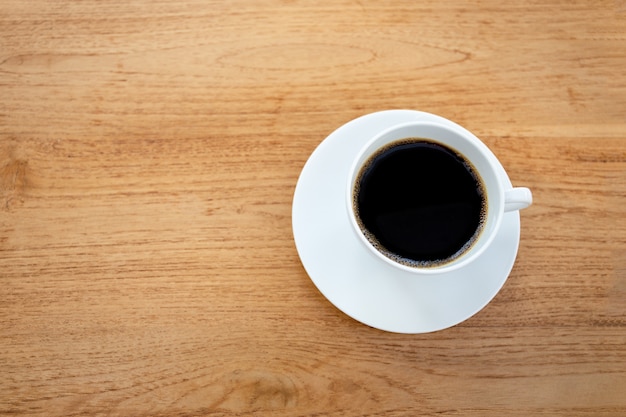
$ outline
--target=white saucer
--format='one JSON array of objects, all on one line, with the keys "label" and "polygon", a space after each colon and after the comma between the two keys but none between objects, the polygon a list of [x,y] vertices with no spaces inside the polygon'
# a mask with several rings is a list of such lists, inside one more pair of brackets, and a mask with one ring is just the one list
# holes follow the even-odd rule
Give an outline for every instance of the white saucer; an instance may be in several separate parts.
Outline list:
[{"label": "white saucer", "polygon": [[[520,235],[519,211],[505,213],[501,227],[495,239],[483,255],[465,268],[441,275],[418,276],[389,266],[368,251],[351,229],[344,197],[350,165],[363,144],[377,133],[393,125],[414,120],[433,121],[448,124],[454,123],[435,115],[411,110],[390,110],[363,116],[344,125],[328,136],[314,151],[303,168],[295,190],[292,211],[292,223],[296,248],[306,271],[321,293],[342,312],[367,325],[386,331],[402,333],[425,333],[443,329],[457,324],[471,317],[488,304],[504,284],[513,266],[517,253]],[[512,184],[501,165],[501,174],[506,184]]]}]

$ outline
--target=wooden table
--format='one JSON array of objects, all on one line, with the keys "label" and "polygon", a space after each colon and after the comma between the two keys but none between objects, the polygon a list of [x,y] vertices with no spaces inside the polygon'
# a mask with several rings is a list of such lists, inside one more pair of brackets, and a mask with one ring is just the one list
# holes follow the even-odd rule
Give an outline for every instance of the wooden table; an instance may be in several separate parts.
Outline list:
[{"label": "wooden table", "polygon": [[[530,2],[306,1],[44,1],[4,0],[0,6],[0,415],[69,416],[203,416],[207,415],[356,416],[626,416],[626,4],[623,0]],[[476,316],[450,329],[422,335],[400,335],[372,329],[344,315],[320,294],[300,264],[291,229],[291,204],[298,175],[311,152],[335,128],[362,114],[393,108],[418,109],[446,116],[473,131],[497,154],[515,184],[531,187],[535,205],[521,213],[522,236],[516,265],[500,294]]]}]

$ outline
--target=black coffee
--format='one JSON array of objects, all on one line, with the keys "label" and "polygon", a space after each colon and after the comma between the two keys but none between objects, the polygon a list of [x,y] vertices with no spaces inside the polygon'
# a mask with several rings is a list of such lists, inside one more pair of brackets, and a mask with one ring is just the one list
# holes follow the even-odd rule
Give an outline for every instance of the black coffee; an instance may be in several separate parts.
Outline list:
[{"label": "black coffee", "polygon": [[373,245],[385,255],[406,265],[426,267],[443,265],[455,259],[469,249],[481,231],[487,208],[484,186],[472,164],[452,149],[426,139],[409,138],[388,145],[377,152],[364,164],[356,180],[354,194],[355,211],[362,230]]}]

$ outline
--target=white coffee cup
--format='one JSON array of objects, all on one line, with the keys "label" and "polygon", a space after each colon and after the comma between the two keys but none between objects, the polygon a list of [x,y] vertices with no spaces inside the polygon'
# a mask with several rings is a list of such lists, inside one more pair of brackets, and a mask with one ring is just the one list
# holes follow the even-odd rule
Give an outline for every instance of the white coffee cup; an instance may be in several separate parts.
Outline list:
[{"label": "white coffee cup", "polygon": [[[495,156],[483,142],[466,130],[459,127],[432,122],[415,121],[396,125],[377,134],[363,146],[352,164],[347,185],[346,203],[353,231],[370,252],[391,266],[417,274],[439,274],[462,268],[479,257],[493,241],[500,227],[505,213],[526,208],[532,203],[532,195],[530,189],[523,187],[509,188],[498,173],[500,164]],[[409,138],[420,138],[436,143],[453,150],[472,165],[483,185],[486,202],[486,209],[480,233],[460,255],[447,262],[424,266],[409,265],[385,254],[376,247],[366,235],[357,217],[355,206],[355,184],[363,167],[374,154],[388,145]],[[412,179],[406,178],[407,187]]]}]

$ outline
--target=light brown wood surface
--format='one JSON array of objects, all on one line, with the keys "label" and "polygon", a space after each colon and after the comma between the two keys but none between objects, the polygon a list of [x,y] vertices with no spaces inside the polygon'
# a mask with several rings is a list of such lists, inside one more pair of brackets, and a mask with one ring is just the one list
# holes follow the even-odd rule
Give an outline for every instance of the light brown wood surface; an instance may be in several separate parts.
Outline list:
[{"label": "light brown wood surface", "polygon": [[[241,415],[318,416],[622,416],[626,415],[626,4],[623,0],[530,2],[424,1],[94,1],[48,1],[6,0],[0,3],[0,415],[67,416],[216,416]],[[521,213],[522,235],[517,262],[503,289],[488,306],[472,318],[448,330],[422,335],[399,335],[372,329],[343,315],[318,292],[301,265],[291,234],[291,202],[299,173],[312,151],[334,129],[360,115],[393,107],[422,110],[448,117],[473,131],[497,154],[515,185],[526,185],[534,191],[534,205]]]}]

